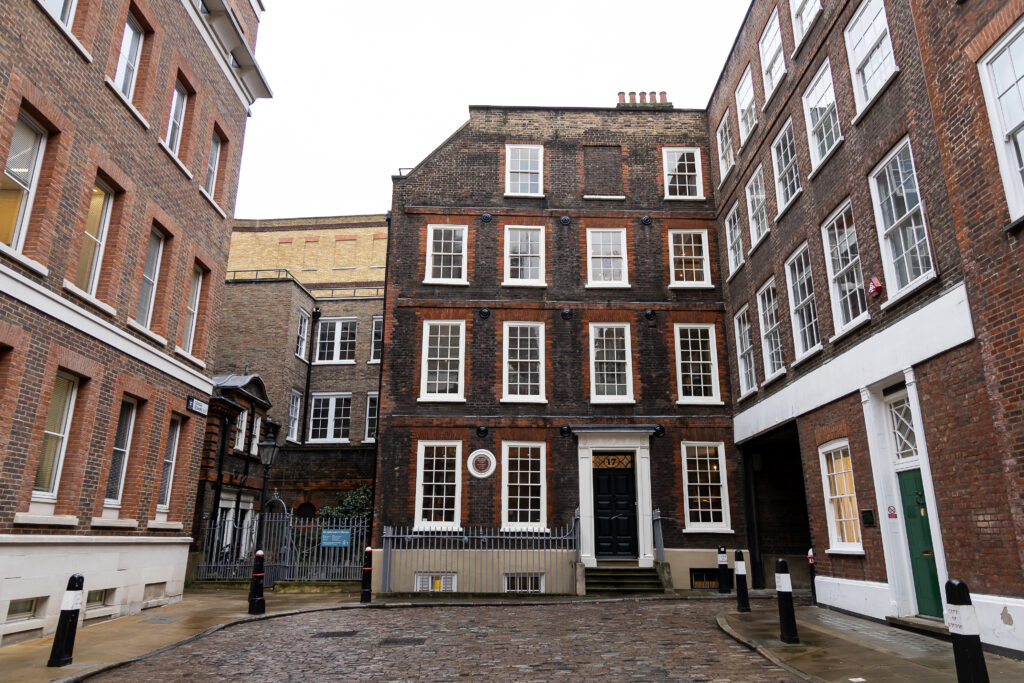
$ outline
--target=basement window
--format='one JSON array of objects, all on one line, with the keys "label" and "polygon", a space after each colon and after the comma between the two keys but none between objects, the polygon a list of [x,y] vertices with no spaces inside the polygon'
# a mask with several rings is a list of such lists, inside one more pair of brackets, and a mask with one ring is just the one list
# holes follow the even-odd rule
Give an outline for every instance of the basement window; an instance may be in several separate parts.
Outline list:
[{"label": "basement window", "polygon": [[415,578],[415,592],[455,592],[457,583],[457,574],[453,573],[416,573]]},{"label": "basement window", "polygon": [[512,574],[504,574],[504,593],[544,593],[544,573],[514,573]]},{"label": "basement window", "polygon": [[41,599],[39,598],[30,598],[26,599],[12,600],[9,605],[8,611],[5,623],[10,623],[28,620],[34,618],[37,606]]}]

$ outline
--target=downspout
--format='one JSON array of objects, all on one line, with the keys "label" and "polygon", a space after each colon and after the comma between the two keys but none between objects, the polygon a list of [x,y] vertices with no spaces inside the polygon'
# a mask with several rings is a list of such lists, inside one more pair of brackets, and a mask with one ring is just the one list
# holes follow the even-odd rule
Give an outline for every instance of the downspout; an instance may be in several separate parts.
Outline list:
[{"label": "downspout", "polygon": [[318,307],[313,307],[311,315],[309,346],[307,360],[307,368],[303,401],[302,421],[300,433],[301,443],[305,445],[308,439],[308,433],[311,375],[312,366],[314,359],[314,353],[316,341],[318,337],[318,322],[321,316],[321,309]]}]

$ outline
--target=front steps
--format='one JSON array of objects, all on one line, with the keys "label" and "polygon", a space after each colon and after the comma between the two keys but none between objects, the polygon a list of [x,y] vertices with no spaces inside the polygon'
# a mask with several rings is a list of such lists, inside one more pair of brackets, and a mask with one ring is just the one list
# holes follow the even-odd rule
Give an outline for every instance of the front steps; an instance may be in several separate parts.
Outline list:
[{"label": "front steps", "polygon": [[640,594],[665,594],[665,589],[655,568],[638,568],[635,561],[629,563],[600,561],[598,568],[586,568],[585,573],[586,591],[587,595],[596,594],[613,594],[617,595]]}]

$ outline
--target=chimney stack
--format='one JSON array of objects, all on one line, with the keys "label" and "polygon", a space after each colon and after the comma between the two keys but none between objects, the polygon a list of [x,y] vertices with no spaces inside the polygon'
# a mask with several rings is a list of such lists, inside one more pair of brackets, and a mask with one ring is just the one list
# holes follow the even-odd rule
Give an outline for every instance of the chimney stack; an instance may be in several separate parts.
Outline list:
[{"label": "chimney stack", "polygon": [[628,102],[626,100],[626,92],[620,91],[618,94],[618,101],[617,108],[634,109],[672,109],[672,104],[667,99],[667,93],[664,91],[639,91],[639,101],[637,98],[637,91],[630,91]]},{"label": "chimney stack", "polygon": [[654,91],[650,91],[649,96],[649,102],[652,104],[656,103],[656,92]]},{"label": "chimney stack", "polygon": [[644,105],[647,101],[647,93],[643,91],[642,90],[639,94],[639,102]]},{"label": "chimney stack", "polygon": [[667,103],[667,94],[665,91],[661,91],[660,94],[660,103],[665,104],[663,103]]},{"label": "chimney stack", "polygon": [[635,104],[636,102],[636,92],[632,90],[629,94],[629,103],[631,104]]}]

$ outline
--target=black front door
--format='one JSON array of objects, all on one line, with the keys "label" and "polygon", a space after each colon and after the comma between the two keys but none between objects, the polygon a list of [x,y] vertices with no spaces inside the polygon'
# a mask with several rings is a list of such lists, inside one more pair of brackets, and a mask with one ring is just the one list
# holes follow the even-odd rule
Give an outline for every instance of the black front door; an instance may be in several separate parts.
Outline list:
[{"label": "black front door", "polygon": [[633,468],[595,468],[593,472],[595,523],[595,535],[596,557],[637,557],[638,544],[635,476]]}]

